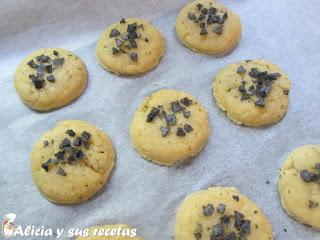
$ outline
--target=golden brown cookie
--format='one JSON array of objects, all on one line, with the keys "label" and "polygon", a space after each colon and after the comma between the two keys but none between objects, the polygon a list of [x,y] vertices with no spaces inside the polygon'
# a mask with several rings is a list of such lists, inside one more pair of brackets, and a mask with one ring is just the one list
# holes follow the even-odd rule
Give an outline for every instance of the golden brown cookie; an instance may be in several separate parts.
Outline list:
[{"label": "golden brown cookie", "polygon": [[213,0],[197,0],[190,3],[183,8],[176,19],[176,32],[181,42],[190,49],[197,52],[216,55],[223,55],[228,53],[231,51],[237,46],[241,36],[241,24],[239,16],[234,12],[227,8],[217,1]]},{"label": "golden brown cookie", "polygon": [[52,202],[63,204],[69,204],[78,203],[87,200],[103,187],[109,176],[114,165],[115,154],[112,143],[106,134],[94,126],[86,122],[78,120],[69,120],[58,123],[56,127],[43,134],[33,148],[31,155],[32,176],[35,184],[42,195]]},{"label": "golden brown cookie", "polygon": [[213,94],[219,107],[226,112],[229,118],[236,123],[256,127],[275,123],[281,120],[286,113],[288,108],[290,87],[291,83],[287,76],[279,67],[272,63],[265,60],[249,60],[229,65],[218,72],[213,83]]},{"label": "golden brown cookie", "polygon": [[279,178],[278,187],[282,205],[289,215],[296,219],[300,222],[320,230],[320,145],[307,145],[296,149],[290,154],[282,167]]},{"label": "golden brown cookie", "polygon": [[174,236],[176,240],[210,240],[214,239],[235,240],[241,239],[254,240],[273,240],[272,228],[262,211],[257,207],[255,203],[243,195],[236,188],[218,187],[214,187],[207,190],[200,191],[187,196],[178,209],[176,219]]},{"label": "golden brown cookie", "polygon": [[210,133],[210,127],[208,119],[208,114],[205,108],[191,95],[187,93],[173,90],[162,90],[152,94],[151,96],[146,97],[142,104],[138,107],[131,124],[130,135],[134,147],[143,157],[160,165],[169,166],[193,156],[197,155],[202,149],[208,140]]},{"label": "golden brown cookie", "polygon": [[31,108],[42,111],[49,110],[61,107],[69,103],[79,96],[83,92],[87,85],[87,71],[85,66],[81,59],[71,52],[60,48],[47,48],[45,49],[40,49],[32,53],[21,62],[15,71],[14,80],[15,87],[22,101]]},{"label": "golden brown cookie", "polygon": [[101,66],[107,70],[120,75],[135,75],[144,73],[156,67],[164,53],[165,45],[164,40],[160,32],[152,25],[148,21],[138,18],[127,18],[111,25],[104,31],[98,41],[96,49],[96,56]]}]

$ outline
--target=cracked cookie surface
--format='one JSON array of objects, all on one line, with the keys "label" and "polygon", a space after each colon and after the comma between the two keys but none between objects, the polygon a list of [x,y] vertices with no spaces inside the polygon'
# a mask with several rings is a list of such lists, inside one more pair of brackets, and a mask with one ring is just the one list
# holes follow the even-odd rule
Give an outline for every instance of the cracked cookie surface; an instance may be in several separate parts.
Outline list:
[{"label": "cracked cookie surface", "polygon": [[42,135],[35,145],[30,156],[33,181],[42,195],[52,202],[63,204],[69,204],[78,203],[87,200],[103,187],[114,166],[115,152],[111,141],[107,135],[94,126],[86,122],[78,120],[67,120],[57,124],[54,128],[48,131]]},{"label": "cracked cookie surface", "polygon": [[78,97],[85,89],[87,85],[87,70],[82,60],[77,56],[71,52],[60,48],[48,48],[37,50],[26,57],[18,66],[15,72],[14,79],[14,85],[21,99],[26,105],[35,110],[44,111],[55,109],[66,105]]},{"label": "cracked cookie surface", "polygon": [[217,104],[227,115],[231,120],[238,124],[242,124],[248,126],[257,127],[275,123],[281,120],[287,112],[289,101],[289,95],[291,83],[286,74],[276,65],[266,60],[248,60],[228,65],[217,73],[212,85],[213,89],[213,94]]},{"label": "cracked cookie surface", "polygon": [[222,239],[227,239],[234,240],[238,239],[257,240],[273,240],[272,228],[264,214],[255,203],[245,196],[240,193],[236,188],[226,187],[212,187],[207,190],[203,190],[191,194],[184,199],[177,211],[174,234],[175,240],[199,240]]},{"label": "cracked cookie surface", "polygon": [[316,169],[317,164],[320,164],[320,145],[308,145],[295,149],[288,157],[281,169],[279,178],[278,187],[282,205],[288,214],[300,222],[320,230],[320,177],[318,180],[308,182],[304,181],[301,175],[303,170],[306,170],[313,174],[320,174],[320,168]]},{"label": "cracked cookie surface", "polygon": [[197,155],[202,149],[208,140],[210,133],[210,126],[206,109],[191,95],[184,92],[172,90],[160,90],[145,98],[143,102],[136,111],[131,124],[130,133],[131,138],[134,148],[145,158],[160,165],[170,166],[178,162]]}]

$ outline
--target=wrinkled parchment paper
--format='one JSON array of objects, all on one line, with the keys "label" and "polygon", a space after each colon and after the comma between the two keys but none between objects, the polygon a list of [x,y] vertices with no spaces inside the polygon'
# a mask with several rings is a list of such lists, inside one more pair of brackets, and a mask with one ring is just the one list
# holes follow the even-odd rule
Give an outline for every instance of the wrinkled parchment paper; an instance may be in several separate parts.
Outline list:
[{"label": "wrinkled parchment paper", "polygon": [[[12,212],[17,214],[16,225],[43,225],[47,228],[84,228],[94,225],[125,222],[137,228],[140,235],[149,240],[168,240],[172,238],[176,209],[187,194],[216,185],[237,187],[262,208],[272,225],[277,239],[282,240],[320,240],[320,233],[300,224],[288,217],[281,207],[277,191],[277,182],[279,170],[289,152],[302,145],[320,143],[320,97],[320,57],[320,2],[316,0],[271,0],[267,1],[255,0],[221,0],[224,4],[234,10],[242,17],[243,35],[239,46],[228,56],[217,58],[194,53],[182,46],[176,37],[174,29],[175,20],[180,8],[188,1],[180,0],[132,0],[104,1],[67,0],[61,1],[37,0],[1,0],[0,5],[0,108],[1,112],[0,145],[1,160],[0,189],[0,215]],[[58,122],[67,119],[79,119],[91,122],[106,132],[111,137],[117,153],[116,166],[109,181],[99,194],[83,204],[72,206],[55,205],[40,196],[31,179],[29,154],[36,140]],[[207,108],[213,130],[209,142],[201,153],[192,161],[177,167],[161,167],[144,160],[132,149],[128,131],[135,109],[148,94],[163,88],[170,88],[190,92]],[[289,111],[285,118],[278,124],[265,128],[254,129],[233,124],[216,105],[211,93],[211,83],[218,70],[228,64],[245,59],[267,58],[280,66],[288,75],[292,82]],[[14,89],[12,76],[19,61],[29,53],[41,47],[62,47],[72,50],[84,60],[89,72],[89,86],[81,97],[66,107],[47,113],[36,112],[23,105]],[[118,77],[103,70],[97,63],[94,53],[97,38],[106,26],[124,17],[137,17],[149,19],[161,31],[166,40],[166,53],[157,69],[140,77]],[[23,239],[41,239],[33,236]]]}]

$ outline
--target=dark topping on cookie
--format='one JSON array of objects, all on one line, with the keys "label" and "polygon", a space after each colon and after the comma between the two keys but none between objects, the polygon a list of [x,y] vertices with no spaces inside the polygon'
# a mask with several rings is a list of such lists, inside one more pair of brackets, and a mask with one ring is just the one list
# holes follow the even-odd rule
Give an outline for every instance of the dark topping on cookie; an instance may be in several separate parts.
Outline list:
[{"label": "dark topping on cookie", "polygon": [[221,25],[216,26],[213,30],[213,32],[217,34],[217,35],[221,35],[222,33],[222,27],[224,26]]},{"label": "dark topping on cookie", "polygon": [[[36,74],[30,74],[29,77],[34,85],[35,89],[41,89],[43,88],[45,83],[45,79],[50,82],[54,82],[55,78],[53,74],[54,70],[62,66],[64,61],[64,58],[51,59],[49,56],[44,55],[40,55],[35,57],[35,61],[34,59],[30,60],[27,64],[31,68],[36,70]],[[53,53],[54,57],[58,55],[58,52],[54,49]],[[51,74],[46,76],[45,77],[46,74]]]},{"label": "dark topping on cookie", "polygon": [[34,59],[30,60],[27,64],[28,65],[32,68],[37,68],[37,64],[32,60]]},{"label": "dark topping on cookie", "polygon": [[185,111],[184,110],[183,115],[185,118],[189,118],[190,116],[190,111]]},{"label": "dark topping on cookie", "polygon": [[250,229],[251,221],[249,220],[243,220],[241,221],[240,232],[242,235],[246,235],[250,233]]},{"label": "dark topping on cookie", "polygon": [[121,51],[117,48],[113,47],[112,50],[112,54],[115,55],[119,54],[120,52]]},{"label": "dark topping on cookie", "polygon": [[63,176],[67,176],[67,174],[60,166],[57,171],[57,174]]},{"label": "dark topping on cookie", "polygon": [[49,145],[49,141],[45,140],[43,143],[44,147],[47,147]]},{"label": "dark topping on cookie", "polygon": [[237,201],[239,201],[239,199],[240,199],[238,195],[233,195],[232,198]]},{"label": "dark topping on cookie", "polygon": [[198,10],[201,10],[203,6],[203,5],[199,3],[195,6],[197,6]]},{"label": "dark topping on cookie", "polygon": [[54,154],[54,155],[57,159],[62,160],[64,159],[65,151],[60,151]]},{"label": "dark topping on cookie", "polygon": [[194,13],[189,12],[188,14],[188,18],[192,21],[195,21],[197,17],[196,16]]},{"label": "dark topping on cookie", "polygon": [[170,128],[168,127],[161,126],[161,133],[163,137],[167,136],[170,130]]},{"label": "dark topping on cookie", "polygon": [[52,73],[53,72],[53,68],[51,64],[47,65],[45,65],[45,71],[48,73]]},{"label": "dark topping on cookie", "polygon": [[229,234],[225,236],[225,240],[237,240],[237,234],[234,232],[233,232],[229,233]]},{"label": "dark topping on cookie", "polygon": [[116,29],[112,29],[109,35],[110,38],[112,38],[116,37],[120,35],[120,32]]},{"label": "dark topping on cookie", "polygon": [[49,61],[50,59],[50,57],[49,56],[41,55],[39,56],[37,56],[36,59],[39,63],[44,63]]},{"label": "dark topping on cookie", "polygon": [[73,137],[77,134],[71,129],[67,130],[66,133],[71,137]]},{"label": "dark topping on cookie", "polygon": [[309,209],[318,208],[319,206],[319,202],[313,201],[314,200],[309,200],[309,206],[308,204]]},{"label": "dark topping on cookie", "polygon": [[283,94],[285,95],[289,95],[289,90],[285,89],[284,91],[283,89]]},{"label": "dark topping on cookie", "polygon": [[183,110],[183,108],[177,100],[176,102],[172,102],[171,105],[172,110],[174,113],[181,112],[179,111]]},{"label": "dark topping on cookie", "polygon": [[217,208],[218,213],[223,214],[224,214],[226,206],[224,204],[220,203]]},{"label": "dark topping on cookie", "polygon": [[192,126],[186,123],[185,122],[182,126],[184,127],[180,127],[176,126],[176,130],[171,129],[177,124],[177,116],[175,115],[182,114],[184,118],[188,119],[190,116],[191,112],[186,110],[193,102],[192,100],[186,97],[185,97],[175,101],[171,102],[170,104],[170,108],[168,113],[165,111],[163,106],[161,105],[155,106],[157,107],[152,107],[151,111],[147,114],[147,122],[152,122],[154,118],[159,117],[161,121],[165,121],[167,127],[161,126],[160,131],[162,136],[164,137],[168,135],[172,131],[176,132],[176,135],[181,137],[186,135],[186,133],[193,131],[193,130]]},{"label": "dark topping on cookie", "polygon": [[221,217],[220,220],[221,222],[225,224],[229,224],[230,222],[230,216],[227,216],[225,215]]},{"label": "dark topping on cookie", "polygon": [[[91,137],[90,133],[86,131],[83,131],[79,137],[79,135],[77,136],[75,132],[71,129],[70,129],[66,131],[66,137],[59,145],[59,147],[60,151],[59,151],[54,154],[54,158],[49,159],[47,162],[42,164],[42,168],[44,168],[47,172],[49,168],[48,169],[49,164],[60,164],[58,163],[64,164],[68,163],[70,164],[76,161],[78,161],[82,160],[85,156],[85,155],[81,148],[82,146],[86,148],[87,150],[89,147],[89,141]],[[73,144],[68,137],[75,137],[74,142],[73,140]],[[59,174],[64,176],[63,171],[59,170],[61,174]]]},{"label": "dark topping on cookie", "polygon": [[179,127],[178,128],[176,134],[178,136],[185,136],[185,132],[184,132],[183,128]]},{"label": "dark topping on cookie", "polygon": [[192,105],[192,100],[186,97],[183,98],[179,101],[184,105],[188,107],[188,106]]},{"label": "dark topping on cookie", "polygon": [[77,150],[74,154],[75,159],[80,160],[84,158],[85,156],[82,150]]},{"label": "dark topping on cookie", "polygon": [[256,102],[255,100],[255,105],[261,107],[265,107],[265,99],[263,98],[259,98]]},{"label": "dark topping on cookie", "polygon": [[137,48],[137,44],[135,40],[130,40],[130,42],[129,47],[132,48]]},{"label": "dark topping on cookie", "polygon": [[238,67],[237,72],[239,74],[243,74],[247,71],[246,70],[242,65]]},{"label": "dark topping on cookie", "polygon": [[52,82],[56,81],[55,80],[55,79],[54,75],[51,75],[47,76],[47,81]]},{"label": "dark topping on cookie", "polygon": [[304,169],[301,171],[300,172],[300,177],[301,177],[303,181],[307,183],[320,181],[320,165],[318,162],[314,167],[314,169],[318,171],[318,173],[313,173],[306,169]]},{"label": "dark topping on cookie", "polygon": [[200,35],[207,35],[208,33],[208,32],[205,28],[201,28],[200,33]]},{"label": "dark topping on cookie", "polygon": [[81,135],[81,137],[84,142],[88,142],[91,136],[91,134],[85,131],[83,131]]},{"label": "dark topping on cookie", "polygon": [[81,146],[82,140],[82,138],[80,137],[76,137],[74,141],[73,140],[73,145],[76,146]]},{"label": "dark topping on cookie", "polygon": [[214,212],[214,208],[212,204],[209,204],[206,206],[201,207],[203,208],[203,215],[206,216],[211,216]]},{"label": "dark topping on cookie", "polygon": [[60,149],[65,149],[71,146],[71,143],[69,139],[67,138],[65,138],[59,146]]},{"label": "dark topping on cookie", "polygon": [[191,125],[187,124],[185,124],[184,127],[183,127],[185,131],[189,133],[189,132],[193,131],[193,129]]},{"label": "dark topping on cookie", "polygon": [[147,116],[147,122],[151,122],[157,115],[158,117],[158,115],[160,111],[158,108],[154,107],[152,109]]},{"label": "dark topping on cookie", "polygon": [[[198,25],[199,25],[200,29],[199,35],[206,35],[211,31],[217,34],[217,35],[221,35],[223,31],[223,27],[225,22],[228,18],[228,14],[222,10],[217,10],[219,9],[210,6],[210,8],[209,9],[205,7],[201,4],[197,4],[195,12],[188,12],[188,16],[187,14],[188,19]],[[213,25],[211,29],[213,29],[209,31],[209,26],[210,26]]]},{"label": "dark topping on cookie", "polygon": [[138,57],[137,53],[133,52],[131,52],[130,55],[130,60],[134,61],[135,63],[138,59]]},{"label": "dark topping on cookie", "polygon": [[116,37],[115,42],[118,48],[122,47],[124,45],[124,41],[123,41],[118,38],[117,39]]},{"label": "dark topping on cookie", "polygon": [[[140,38],[141,34],[136,31],[141,28],[144,32],[144,28],[143,24],[132,23],[127,25],[127,31],[122,33],[117,29],[112,29],[110,33],[109,38],[115,38],[115,43],[117,47],[113,47],[112,49],[112,53],[113,55],[117,55],[121,53],[128,54],[129,57],[131,61],[136,62],[138,61],[138,54],[135,52],[130,52],[130,49],[134,49],[139,47],[136,40]],[[120,24],[125,24],[126,22],[124,18],[120,21]],[[144,37],[144,42],[149,42],[148,38]],[[120,36],[120,38],[117,37]]]},{"label": "dark topping on cookie", "polygon": [[165,116],[165,119],[168,126],[172,126],[176,124],[176,116],[173,114],[169,114]]},{"label": "dark topping on cookie", "polygon": [[193,234],[196,240],[200,240],[202,237],[202,226],[199,224],[197,224],[197,226],[194,232],[194,234]]},{"label": "dark topping on cookie", "polygon": [[[243,81],[242,80],[242,85],[239,86],[239,90],[241,94],[241,99],[242,101],[251,99],[252,96],[256,96],[258,99],[254,102],[256,106],[261,107],[265,107],[265,98],[268,96],[272,89],[272,85],[274,81],[278,79],[281,75],[280,73],[269,73],[266,71],[260,71],[256,68],[251,68],[250,73],[249,71],[248,75],[253,78],[253,85],[249,86],[248,90],[245,86],[247,82]],[[245,74],[246,70],[243,66],[239,66],[237,70],[237,73],[241,75],[243,79],[243,74]]]},{"label": "dark topping on cookie", "polygon": [[306,169],[305,169],[301,171],[300,174],[300,175],[303,180],[304,181],[308,183],[312,181],[312,173],[310,172]]},{"label": "dark topping on cookie", "polygon": [[53,63],[55,67],[55,69],[62,66],[64,62],[64,58],[57,58],[59,59],[55,59],[54,58]]},{"label": "dark topping on cookie", "polygon": [[49,168],[49,163],[47,162],[43,163],[41,166],[47,173]]},{"label": "dark topping on cookie", "polygon": [[211,239],[221,239],[222,236],[223,238],[224,232],[224,225],[221,223],[217,223],[219,224],[214,225],[212,229],[212,232]]}]

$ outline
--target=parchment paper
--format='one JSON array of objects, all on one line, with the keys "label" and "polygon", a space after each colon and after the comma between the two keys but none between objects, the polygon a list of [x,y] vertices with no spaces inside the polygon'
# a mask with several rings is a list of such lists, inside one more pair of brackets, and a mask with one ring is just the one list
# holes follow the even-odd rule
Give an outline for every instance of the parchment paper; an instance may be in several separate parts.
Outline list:
[{"label": "parchment paper", "polygon": [[[152,0],[84,1],[67,0],[61,1],[37,0],[1,0],[0,5],[0,111],[1,115],[0,142],[1,166],[0,183],[0,216],[12,212],[17,213],[16,225],[43,225],[47,228],[84,228],[94,225],[116,223],[127,223],[137,228],[140,235],[149,240],[168,240],[172,238],[176,209],[187,194],[216,185],[237,187],[262,208],[272,225],[277,239],[282,240],[320,240],[320,233],[293,220],[282,210],[277,191],[277,182],[279,170],[289,152],[302,145],[320,143],[319,104],[320,82],[320,43],[320,2],[316,0],[271,0],[267,1],[255,0],[221,0],[228,7],[234,10],[242,17],[243,35],[239,46],[228,56],[218,58],[197,54],[182,46],[176,37],[174,29],[175,19],[180,9],[188,1]],[[64,119],[79,119],[91,122],[109,134],[114,144],[117,154],[116,166],[108,183],[96,197],[82,204],[74,206],[63,206],[52,204],[40,196],[32,181],[29,160],[29,154],[36,140],[46,131]],[[155,91],[165,87],[190,92],[207,108],[213,130],[208,144],[196,158],[178,167],[161,167],[144,160],[132,149],[128,131],[135,109],[145,97]],[[287,73],[292,82],[289,111],[281,123],[265,128],[254,129],[233,124],[216,105],[211,93],[212,80],[219,69],[237,60],[265,58],[277,64]],[[89,86],[81,97],[66,107],[47,113],[36,112],[23,105],[14,89],[12,76],[19,61],[29,53],[41,47],[63,47],[72,50],[84,60],[89,72]],[[140,77],[118,77],[103,70],[97,63],[94,53],[97,38],[106,26],[124,17],[137,17],[149,19],[161,31],[166,40],[166,53],[157,69]],[[24,239],[42,239],[28,237]]]}]

